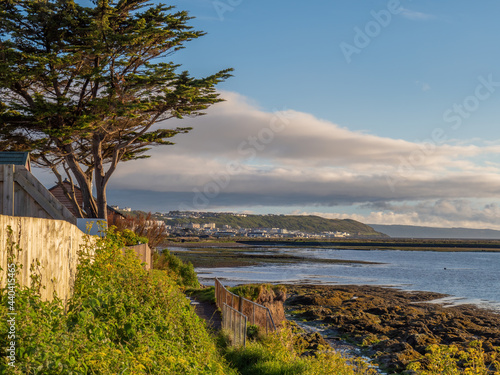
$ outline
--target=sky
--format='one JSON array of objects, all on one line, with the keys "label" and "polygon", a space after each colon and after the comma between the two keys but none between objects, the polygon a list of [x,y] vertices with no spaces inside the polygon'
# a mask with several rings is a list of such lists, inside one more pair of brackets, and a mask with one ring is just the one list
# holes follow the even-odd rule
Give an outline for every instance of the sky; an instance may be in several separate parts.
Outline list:
[{"label": "sky", "polygon": [[[174,139],[175,145],[153,149],[149,159],[120,164],[108,187],[109,203],[153,212],[174,210],[227,211],[253,213],[315,214],[330,218],[350,218],[372,224],[397,224],[500,229],[500,22],[500,3],[496,1],[429,0],[351,1],[178,0],[169,3],[195,17],[189,24],[208,33],[168,58],[195,76],[206,76],[226,68],[234,68],[234,76],[217,87],[225,101],[210,108],[206,116],[167,121],[163,127],[192,126],[193,130]],[[38,177],[48,186],[54,179],[46,172],[37,171]]]}]

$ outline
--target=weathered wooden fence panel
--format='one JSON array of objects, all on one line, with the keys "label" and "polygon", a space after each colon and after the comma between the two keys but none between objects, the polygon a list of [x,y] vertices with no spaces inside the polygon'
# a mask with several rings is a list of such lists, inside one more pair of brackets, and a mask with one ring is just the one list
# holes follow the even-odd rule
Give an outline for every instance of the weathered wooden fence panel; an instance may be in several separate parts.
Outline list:
[{"label": "weathered wooden fence panel", "polygon": [[22,250],[18,255],[17,262],[23,265],[22,269],[18,269],[18,279],[21,285],[30,285],[30,265],[38,260],[40,264],[39,270],[42,284],[46,288],[41,290],[42,300],[52,300],[54,291],[60,299],[66,300],[71,296],[76,275],[78,260],[78,252],[81,246],[85,244],[87,240],[93,241],[74,225],[66,221],[26,217],[17,217],[0,215],[0,266],[3,270],[0,276],[0,286],[5,286],[7,273],[7,255],[8,234],[7,227],[11,226],[13,233],[12,239]]},{"label": "weathered wooden fence panel", "polygon": [[0,214],[10,216],[45,218],[49,218],[59,220],[65,220],[76,225],[76,219],[74,215],[43,186],[27,169],[21,166],[8,164],[6,165],[0,165],[0,191],[2,195],[0,205]]}]

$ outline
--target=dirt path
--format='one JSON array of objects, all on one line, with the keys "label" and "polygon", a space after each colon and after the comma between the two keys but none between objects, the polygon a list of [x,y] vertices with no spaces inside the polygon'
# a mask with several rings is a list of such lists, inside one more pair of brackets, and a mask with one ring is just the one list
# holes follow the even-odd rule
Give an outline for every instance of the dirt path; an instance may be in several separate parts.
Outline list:
[{"label": "dirt path", "polygon": [[190,297],[192,303],[198,316],[206,321],[208,327],[215,331],[221,330],[222,324],[222,320],[220,312],[217,309],[216,305],[210,302],[197,300],[196,298]]}]

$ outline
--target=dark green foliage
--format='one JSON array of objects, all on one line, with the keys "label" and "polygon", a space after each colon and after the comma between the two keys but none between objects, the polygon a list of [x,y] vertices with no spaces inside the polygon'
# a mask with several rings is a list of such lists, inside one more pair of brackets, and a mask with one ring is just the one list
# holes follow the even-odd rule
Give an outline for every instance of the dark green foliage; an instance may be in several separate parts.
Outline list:
[{"label": "dark green foliage", "polygon": [[160,270],[167,271],[171,278],[177,281],[178,285],[186,287],[199,287],[199,283],[197,277],[197,275],[191,262],[184,263],[177,257],[165,249],[161,254],[154,253],[153,258],[153,268]]},{"label": "dark green foliage", "polygon": [[[90,217],[106,218],[106,186],[118,163],[148,157],[146,153],[153,145],[172,145],[171,138],[180,133],[187,133],[191,128],[158,128],[153,125],[168,119],[199,115],[211,105],[221,101],[215,90],[216,85],[230,76],[230,70],[224,70],[204,78],[192,78],[187,71],[178,72],[179,66],[168,60],[171,54],[184,47],[184,43],[202,36],[203,32],[194,30],[187,23],[191,19],[185,11],[175,11],[172,6],[154,5],[146,0],[94,0],[91,7],[84,7],[71,0],[2,0],[0,4],[0,137],[0,149],[21,149],[32,150],[37,164],[43,167],[51,168],[61,182],[61,170],[74,179],[82,192],[86,214]],[[97,200],[92,197],[92,186],[96,188]],[[67,192],[69,199],[77,199]]]},{"label": "dark green foliage", "polygon": [[250,340],[255,340],[262,336],[263,334],[263,330],[260,326],[251,324],[247,324],[247,339]]}]

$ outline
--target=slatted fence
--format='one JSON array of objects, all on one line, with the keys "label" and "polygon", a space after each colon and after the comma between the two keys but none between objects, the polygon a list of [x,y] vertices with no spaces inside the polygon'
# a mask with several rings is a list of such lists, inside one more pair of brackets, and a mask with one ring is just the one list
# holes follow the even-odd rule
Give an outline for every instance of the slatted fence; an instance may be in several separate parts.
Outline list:
[{"label": "slatted fence", "polygon": [[[8,248],[9,239],[17,244],[21,250],[16,252],[16,261],[23,265],[18,270],[18,280],[22,286],[29,286],[31,281],[30,272],[31,265],[39,262],[40,266],[36,269],[41,277],[42,287],[41,294],[42,300],[52,300],[54,292],[64,301],[70,298],[77,271],[78,259],[78,253],[83,245],[91,245],[95,240],[86,235],[75,226],[67,221],[26,217],[17,217],[0,215],[0,267],[4,270],[0,278],[0,287],[4,287],[6,283],[6,276],[8,259]],[[12,228],[12,234],[9,234],[8,227]]]},{"label": "slatted fence", "polygon": [[[240,313],[247,318],[244,324],[245,333],[247,323],[255,325],[265,329],[266,334],[277,329],[276,328],[270,309],[233,293],[226,289],[220,281],[216,277],[215,282],[215,289],[216,303],[223,313],[222,316],[224,322],[224,305],[226,305],[232,309]],[[239,330],[244,329],[241,327],[235,327],[232,333],[235,336]],[[241,326],[243,324],[240,320]]]},{"label": "slatted fence", "polygon": [[246,337],[247,317],[243,314],[225,303],[222,303],[222,328],[226,330],[230,333],[231,342],[233,346],[246,346]]}]

